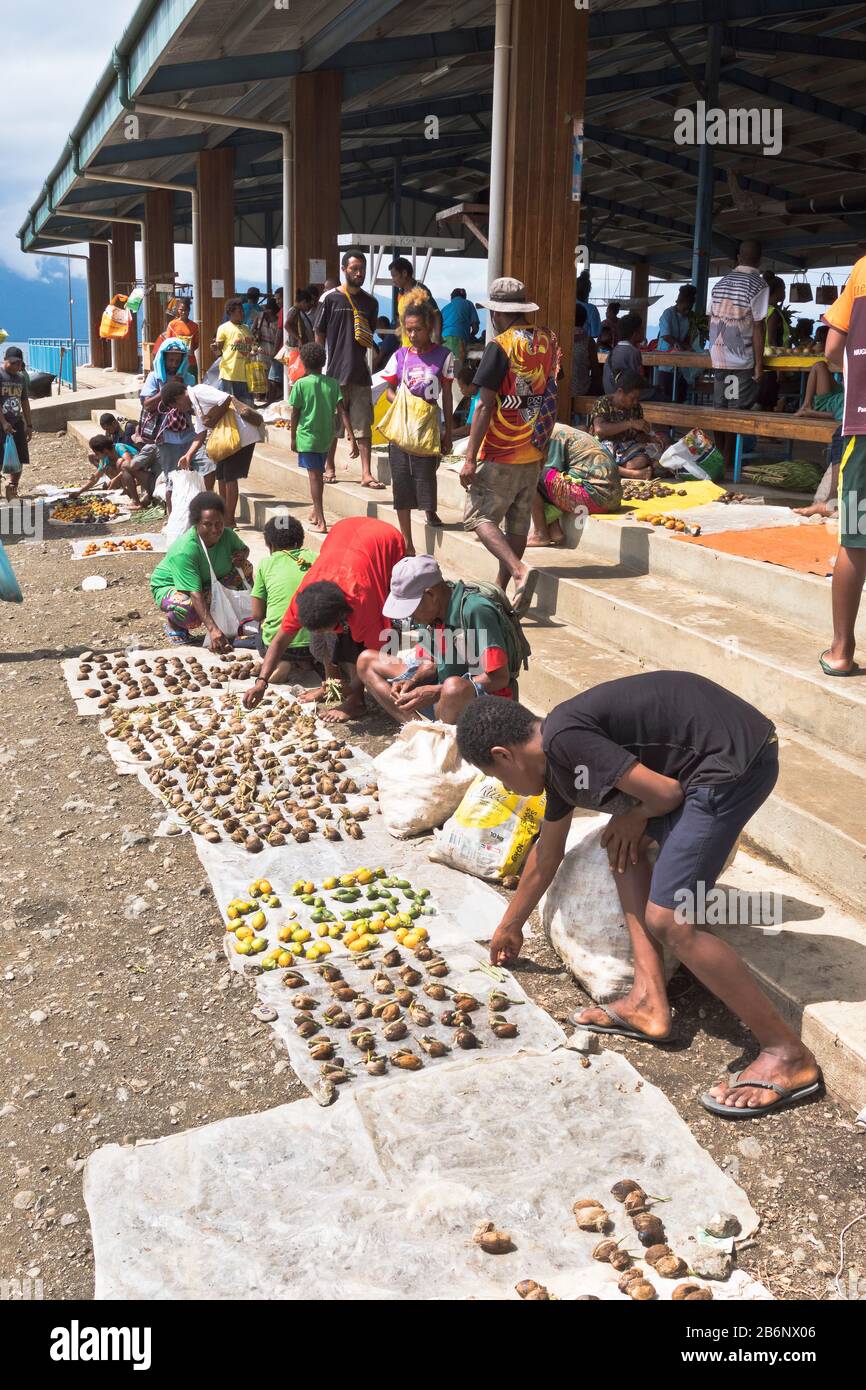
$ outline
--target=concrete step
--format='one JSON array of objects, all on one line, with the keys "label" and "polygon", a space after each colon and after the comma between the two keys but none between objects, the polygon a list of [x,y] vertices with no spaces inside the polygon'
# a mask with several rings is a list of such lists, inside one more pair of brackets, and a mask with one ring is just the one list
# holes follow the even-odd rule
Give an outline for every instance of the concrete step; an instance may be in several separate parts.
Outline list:
[{"label": "concrete step", "polygon": [[[749,837],[760,850],[808,878],[855,910],[866,900],[866,830],[861,809],[866,805],[866,775],[857,761],[845,753],[833,739],[818,741],[780,720],[779,729],[784,756],[777,792],[750,824]],[[643,660],[599,642],[576,627],[533,611],[523,624],[533,650],[529,671],[521,675],[520,698],[539,713],[547,713],[554,705],[595,684],[661,665],[646,655]],[[307,508],[306,478],[299,473],[290,493],[285,476],[279,496],[260,486],[257,449],[254,475],[242,494],[245,519],[260,531],[268,517],[288,507],[304,520]],[[447,574],[470,575],[462,550],[453,564],[447,545],[437,550]],[[344,492],[340,484],[325,490],[328,503]],[[415,541],[420,550],[426,528],[420,527]],[[666,665],[679,666],[662,647]],[[321,538],[308,535],[308,543],[317,548]],[[377,509],[380,504],[369,500],[366,510]]]},{"label": "concrete step", "polygon": [[[866,802],[866,781],[855,764],[843,765],[831,749],[812,745],[791,730],[780,728],[782,770],[776,791],[750,825],[739,854],[723,880],[725,887],[754,892],[771,892],[781,907],[781,920],[770,927],[733,925],[716,928],[739,950],[785,1016],[815,1051],[833,1093],[859,1110],[866,1102],[866,926],[856,915],[866,900],[866,835],[862,828],[862,807]],[[596,644],[574,629],[552,619],[532,616],[525,627],[534,652],[529,671],[521,677],[520,698],[538,713],[598,682],[636,673],[642,667],[631,657]],[[279,496],[263,487],[258,476],[242,485],[239,529],[257,557],[261,549],[261,529],[268,517],[289,510],[304,520],[308,506],[305,485],[289,490],[285,477]],[[318,549],[323,538],[309,534],[307,544]],[[328,488],[328,497],[342,489]]]},{"label": "concrete step", "polygon": [[[817,664],[820,647],[815,635],[790,622],[744,608],[714,594],[686,591],[677,580],[652,574],[638,575],[623,565],[600,562],[575,567],[561,552],[541,550],[532,553],[540,575],[533,612],[554,617],[642,664],[698,671],[758,706],[772,718],[851,756],[866,756],[866,689],[861,682],[825,678]],[[494,564],[484,548],[462,529],[460,516],[442,505],[443,528],[432,529],[416,521],[416,545],[435,554],[451,573],[490,580]],[[256,449],[253,478],[276,497],[307,496],[307,480],[283,452],[269,443]],[[326,505],[331,515],[378,515],[396,522],[388,493],[373,493],[348,480],[338,460],[339,483],[326,489]],[[353,463],[350,477],[358,476]]]}]

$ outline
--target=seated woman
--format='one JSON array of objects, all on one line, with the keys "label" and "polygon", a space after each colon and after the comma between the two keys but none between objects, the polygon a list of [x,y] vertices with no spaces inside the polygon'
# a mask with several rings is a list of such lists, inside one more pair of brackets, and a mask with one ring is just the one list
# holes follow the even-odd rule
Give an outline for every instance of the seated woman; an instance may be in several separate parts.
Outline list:
[{"label": "seated woman", "polygon": [[[153,500],[154,475],[145,467],[140,466],[136,449],[122,442],[114,442],[105,435],[95,435],[89,441],[89,458],[95,466],[95,472],[85,484],[69,496],[78,497],[106,481],[117,486],[140,508],[149,506]],[[138,485],[142,486],[145,492],[144,502],[139,498]]]},{"label": "seated woman", "polygon": [[825,361],[820,361],[811,366],[807,379],[802,403],[796,413],[811,418],[825,418],[829,416],[841,421],[843,417],[844,391],[841,380],[833,374]]},{"label": "seated woman", "polygon": [[541,466],[539,486],[532,504],[532,529],[527,541],[527,547],[559,546],[565,542],[565,536],[560,520],[563,513],[576,514],[581,517],[600,512],[613,512],[619,509],[622,493],[618,467],[606,448],[593,436],[571,426],[558,423],[554,427],[545,460]]},{"label": "seated woman", "polygon": [[190,528],[171,545],[151,576],[151,591],[156,605],[166,616],[165,636],[172,645],[202,645],[204,637],[191,637],[192,630],[203,626],[214,651],[228,651],[232,645],[231,639],[221,631],[211,612],[211,568],[218,581],[231,590],[243,586],[239,569],[247,579],[252,580],[248,549],[233,530],[225,525],[225,505],[221,497],[212,492],[202,491],[194,496],[189,506]]},{"label": "seated woman", "polygon": [[[263,536],[270,554],[256,566],[252,595],[252,620],[242,625],[240,646],[253,637],[259,654],[263,656],[279,630],[283,618],[304,576],[317,557],[315,551],[303,548],[304,531],[299,519],[290,515],[271,517],[264,526]],[[294,637],[271,678],[271,683],[286,683],[293,665],[300,663],[310,664],[309,632],[302,628]]]},{"label": "seated woman", "polygon": [[664,446],[651,430],[644,417],[640,402],[644,381],[643,377],[626,369],[617,376],[613,393],[600,398],[594,405],[590,424],[592,432],[617,465],[620,477],[647,480],[653,476],[653,465],[659,458]]}]

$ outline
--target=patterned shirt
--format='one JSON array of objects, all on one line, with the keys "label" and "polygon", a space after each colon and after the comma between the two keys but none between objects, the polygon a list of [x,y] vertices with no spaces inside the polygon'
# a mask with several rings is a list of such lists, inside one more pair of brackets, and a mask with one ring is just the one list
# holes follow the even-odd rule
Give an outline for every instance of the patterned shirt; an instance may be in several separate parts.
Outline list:
[{"label": "patterned shirt", "polygon": [[769,300],[769,288],[763,277],[755,268],[740,266],[719,280],[712,291],[711,314],[709,329],[709,346],[712,364],[715,369],[746,370],[755,366],[752,332],[754,324],[763,321],[767,316]]},{"label": "patterned shirt", "polygon": [[843,432],[845,436],[866,435],[866,255],[855,264],[841,294],[823,316],[823,322],[847,335],[845,351]]},{"label": "patterned shirt", "polygon": [[556,381],[560,367],[560,349],[554,333],[548,328],[517,324],[500,334],[486,347],[474,379],[476,386],[497,392],[489,427],[479,449],[479,459],[502,463],[537,463],[544,455],[551,428],[545,428],[545,419],[553,402],[553,412],[550,427],[555,419]]}]

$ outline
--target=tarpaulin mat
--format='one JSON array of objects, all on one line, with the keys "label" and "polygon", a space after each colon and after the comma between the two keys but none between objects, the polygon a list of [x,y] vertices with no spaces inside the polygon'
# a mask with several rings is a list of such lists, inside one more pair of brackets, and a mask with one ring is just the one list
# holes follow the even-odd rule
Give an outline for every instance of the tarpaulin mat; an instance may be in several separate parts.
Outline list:
[{"label": "tarpaulin mat", "polygon": [[663,505],[663,499],[658,512],[677,518],[681,516],[691,526],[700,525],[702,534],[716,534],[724,532],[754,530],[773,527],[789,527],[800,523],[789,507],[768,505],[758,502],[739,504],[728,504],[721,502],[712,502],[703,505],[699,508],[682,511],[679,507]]},{"label": "tarpaulin mat", "polygon": [[[617,512],[596,514],[603,519],[612,519],[621,518],[627,512],[637,517],[671,510],[675,507],[679,510],[690,509],[715,501],[725,493],[725,489],[708,480],[696,480],[688,482],[664,483],[673,489],[673,494],[669,497],[653,498],[646,501],[625,501]],[[680,496],[679,492],[684,492],[686,496]]]},{"label": "tarpaulin mat", "polygon": [[[579,1198],[596,1197],[611,1211],[612,1237],[641,1255],[628,1214],[608,1195],[614,1182],[629,1176],[666,1202],[657,1207],[669,1245],[687,1260],[690,1240],[718,1209],[735,1214],[745,1237],[759,1224],[745,1194],[699,1145],[668,1100],[615,1051],[592,1057],[587,1068],[571,1050],[552,1053],[460,1062],[357,1091],[329,1110],[305,1100],[152,1141],[99,1148],[88,1158],[83,1186],[94,1240],[96,1299],[107,1300],[319,1300],[334,1305],[370,1300],[518,1300],[515,1284],[533,1278],[563,1300],[587,1293],[606,1300],[623,1300],[613,1268],[591,1258],[598,1236],[578,1230],[571,1208]],[[716,1299],[768,1299],[768,1290],[741,1271],[711,1286]],[[496,1256],[484,1253],[471,1239],[476,1225],[489,1220],[510,1236],[515,1249]],[[661,1299],[669,1299],[676,1284],[642,1266]]]},{"label": "tarpaulin mat", "polygon": [[[82,560],[94,560],[136,554],[153,554],[164,553],[167,549],[167,542],[164,535],[157,533],[137,533],[115,541],[111,540],[78,538],[70,541],[73,559]],[[143,545],[135,544],[144,541]]]},{"label": "tarpaulin mat", "polygon": [[[131,649],[127,651],[108,653],[115,682],[118,669],[147,675],[158,690],[154,696],[118,697],[110,708],[127,709],[152,705],[176,698],[178,691],[155,672],[154,667],[164,659],[172,679],[179,678],[178,662],[183,663],[183,673],[187,677],[197,674],[197,666],[203,668],[209,680],[220,682],[217,689],[239,694],[253,685],[253,677],[234,679],[231,673],[250,663],[257,669],[259,662],[254,653],[235,651],[224,657],[205,648],[183,646],[154,650]],[[66,659],[60,664],[79,716],[105,715],[107,708],[99,703],[104,697],[103,683],[95,678],[95,671],[102,657],[102,653],[84,654]],[[83,664],[90,664],[93,669],[80,680],[78,674]],[[87,696],[85,691],[99,688],[99,696]],[[146,672],[135,663],[144,661],[150,670]],[[191,683],[209,691],[199,679]],[[183,691],[191,698],[199,691]],[[120,669],[117,662],[125,662]]]},{"label": "tarpaulin mat", "polygon": [[727,532],[708,536],[692,537],[680,535],[679,539],[719,552],[765,562],[799,572],[825,577],[833,574],[833,563],[838,550],[838,540],[834,532],[824,526],[792,525],[785,527],[772,527],[746,531]]}]

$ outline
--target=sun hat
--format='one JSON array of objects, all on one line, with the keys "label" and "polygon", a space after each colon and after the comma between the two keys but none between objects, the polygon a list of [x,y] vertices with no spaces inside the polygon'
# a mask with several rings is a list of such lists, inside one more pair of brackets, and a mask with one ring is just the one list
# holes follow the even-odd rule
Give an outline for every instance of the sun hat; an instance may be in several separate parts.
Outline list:
[{"label": "sun hat", "polygon": [[495,279],[490,285],[488,292],[489,298],[479,301],[480,306],[496,312],[529,313],[538,311],[540,306],[528,299],[525,284],[516,278],[506,276]]},{"label": "sun hat", "polygon": [[390,592],[383,605],[383,615],[391,619],[408,619],[414,614],[427,590],[444,581],[441,570],[435,559],[429,554],[404,558],[396,564],[392,573]]}]

